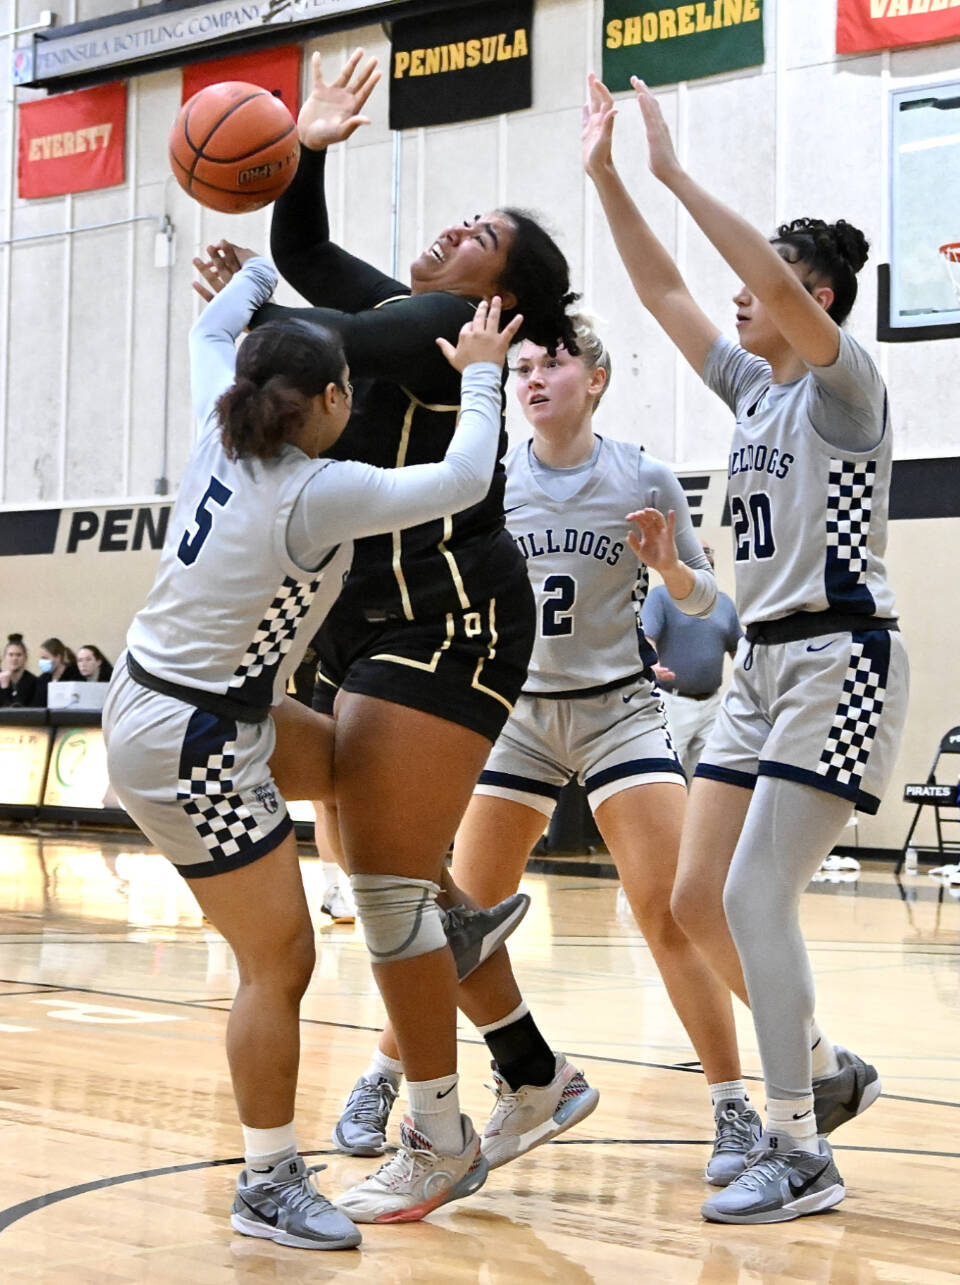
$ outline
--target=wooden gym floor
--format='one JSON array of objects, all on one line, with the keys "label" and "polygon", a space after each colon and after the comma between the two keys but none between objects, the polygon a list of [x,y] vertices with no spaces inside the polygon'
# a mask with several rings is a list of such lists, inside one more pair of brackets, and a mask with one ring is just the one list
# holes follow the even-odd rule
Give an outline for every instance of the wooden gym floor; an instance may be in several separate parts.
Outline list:
[{"label": "wooden gym floor", "polygon": [[[856,882],[814,885],[803,908],[826,1031],[879,1064],[887,1093],[876,1107],[836,1135],[837,1158],[850,1194],[834,1212],[771,1227],[711,1226],[699,1217],[711,1119],[705,1089],[641,938],[609,879],[535,874],[524,885],[535,899],[511,949],[527,998],[548,1038],[574,1058],[601,1092],[600,1108],[583,1126],[493,1174],[479,1194],[412,1226],[366,1228],[361,1252],[309,1253],[234,1235],[227,1221],[240,1149],[222,1039],[235,979],[230,950],[203,922],[186,888],[165,861],[130,838],[71,839],[5,834],[0,846],[0,1281],[76,1285],[327,1281],[512,1285],[655,1282],[659,1285],[940,1285],[960,1279],[960,904],[922,872],[897,883],[887,868],[867,867]],[[342,1098],[364,1066],[381,1014],[358,929],[331,926],[320,911],[320,866],[303,862],[318,932],[319,962],[304,1005],[299,1137],[311,1163],[327,1161],[320,1188],[334,1195],[376,1165],[332,1153],[329,1138]],[[487,1059],[474,1031],[462,1028],[462,1097],[476,1123],[488,1116]],[[755,1042],[747,1014],[738,1013],[746,1072],[758,1073]]]}]

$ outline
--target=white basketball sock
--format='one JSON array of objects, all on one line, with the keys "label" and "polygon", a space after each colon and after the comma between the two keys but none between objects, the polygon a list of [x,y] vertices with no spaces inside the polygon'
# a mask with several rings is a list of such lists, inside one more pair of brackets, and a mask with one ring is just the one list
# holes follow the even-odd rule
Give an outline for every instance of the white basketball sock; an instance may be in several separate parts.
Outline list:
[{"label": "white basketball sock", "polygon": [[801,1098],[781,1099],[767,1098],[767,1107],[766,1132],[788,1135],[800,1149],[819,1155],[819,1151],[813,1094]]},{"label": "white basketball sock", "polygon": [[740,1079],[732,1082],[720,1082],[708,1085],[712,1105],[715,1111],[719,1103],[729,1101],[741,1100],[745,1102],[749,1101],[749,1097],[744,1080]]},{"label": "white basketball sock", "polygon": [[369,1066],[364,1073],[365,1078],[370,1079],[381,1076],[389,1080],[395,1089],[399,1089],[403,1076],[403,1066],[401,1061],[389,1057],[378,1047],[373,1050]]},{"label": "white basketball sock", "polygon": [[463,1151],[464,1143],[458,1095],[459,1075],[455,1074],[423,1082],[408,1081],[407,1088],[409,1109],[415,1128],[424,1134],[438,1153],[445,1155],[458,1155]]},{"label": "white basketball sock", "polygon": [[810,1030],[812,1077],[815,1080],[834,1075],[839,1071],[839,1065],[834,1045],[825,1034],[814,1019],[811,1023]]},{"label": "white basketball sock", "polygon": [[297,1152],[294,1123],[292,1120],[288,1125],[265,1129],[260,1129],[241,1125],[243,1134],[245,1163],[248,1170],[260,1174],[267,1173],[284,1159],[296,1157]]}]

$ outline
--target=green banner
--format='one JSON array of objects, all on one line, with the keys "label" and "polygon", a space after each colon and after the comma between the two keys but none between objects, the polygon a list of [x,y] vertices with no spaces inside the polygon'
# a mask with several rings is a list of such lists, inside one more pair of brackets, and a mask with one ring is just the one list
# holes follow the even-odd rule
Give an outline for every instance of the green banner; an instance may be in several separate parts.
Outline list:
[{"label": "green banner", "polygon": [[661,0],[604,0],[603,79],[612,92],[630,88],[630,75],[638,76],[654,87],[761,64],[764,57],[763,24],[763,0],[704,0],[700,2],[665,6]]}]

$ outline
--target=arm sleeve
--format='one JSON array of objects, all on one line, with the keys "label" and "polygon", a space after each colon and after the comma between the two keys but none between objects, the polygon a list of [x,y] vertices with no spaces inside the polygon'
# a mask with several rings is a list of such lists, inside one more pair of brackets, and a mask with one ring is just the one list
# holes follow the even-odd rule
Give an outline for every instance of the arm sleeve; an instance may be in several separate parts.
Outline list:
[{"label": "arm sleeve", "polygon": [[648,595],[643,606],[641,620],[643,632],[647,637],[657,643],[663,628],[663,618],[662,597],[665,590],[664,586],[656,586]]},{"label": "arm sleeve", "polygon": [[268,300],[276,285],[278,273],[265,258],[256,257],[246,261],[239,272],[205,308],[191,329],[189,339],[192,404],[198,432],[203,432],[213,412],[216,401],[234,381],[236,354],[235,340],[247,326],[254,311]]},{"label": "arm sleeve", "polygon": [[809,366],[814,382],[809,408],[810,419],[819,435],[831,446],[850,451],[864,451],[874,449],[882,439],[886,420],[886,388],[870,356],[849,334],[841,329],[838,356],[831,366]]},{"label": "arm sleeve", "polygon": [[695,583],[691,591],[685,598],[674,601],[678,609],[688,615],[700,617],[709,615],[713,609],[717,593],[716,580],[702,546],[694,530],[686,496],[676,476],[663,464],[647,457],[641,467],[647,470],[650,505],[656,508],[666,517],[671,509],[676,513],[675,540],[679,557],[695,574]]},{"label": "arm sleeve", "polygon": [[313,305],[350,313],[362,311],[398,294],[408,294],[408,287],[331,242],[325,191],[325,171],[326,151],[313,151],[303,148],[294,182],[276,202],[271,227],[271,253],[283,277]]},{"label": "arm sleeve", "polygon": [[768,363],[720,335],[711,347],[700,376],[709,389],[719,396],[736,415],[758,398],[771,381],[771,373]]},{"label": "arm sleeve", "polygon": [[355,461],[331,461],[317,471],[304,488],[292,512],[287,533],[288,552],[300,566],[314,565],[324,550],[343,541],[393,531],[453,513],[479,502],[489,489],[498,449],[501,411],[500,368],[492,363],[473,363],[462,375],[462,414],[443,461],[394,469],[383,469]]},{"label": "arm sleeve", "polygon": [[293,317],[324,325],[340,334],[352,377],[384,379],[416,388],[442,388],[450,384],[452,370],[434,340],[441,335],[455,345],[462,325],[475,313],[475,302],[451,294],[433,292],[415,296],[406,295],[383,308],[371,309],[352,314],[328,308],[289,308],[271,304],[259,310],[252,324]]},{"label": "arm sleeve", "polygon": [[727,627],[726,650],[732,654],[736,651],[737,646],[743,633],[733,601],[725,594],[718,594],[718,604],[723,606],[727,614]]}]

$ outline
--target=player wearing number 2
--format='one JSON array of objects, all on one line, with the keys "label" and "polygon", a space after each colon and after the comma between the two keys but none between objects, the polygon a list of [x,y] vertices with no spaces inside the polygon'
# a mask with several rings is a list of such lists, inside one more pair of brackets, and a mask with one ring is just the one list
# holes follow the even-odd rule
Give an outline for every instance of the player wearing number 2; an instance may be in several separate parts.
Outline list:
[{"label": "player wearing number 2", "polygon": [[647,135],[651,171],[680,201],[743,283],[735,298],[740,345],[728,341],[696,305],[676,267],[628,194],[611,160],[614,101],[593,77],[584,116],[584,164],[596,187],[620,253],[639,297],[707,385],[732,409],[737,420],[729,462],[729,500],[734,534],[737,610],[746,630],[735,661],[733,680],[696,772],[684,826],[674,906],[678,919],[724,979],[752,1007],[767,1093],[766,1129],[743,1174],[702,1206],[709,1220],[744,1223],[778,1222],[830,1208],[843,1198],[844,1186],[823,1136],[873,1103],[881,1088],[875,1069],[826,1040],[814,1022],[814,984],[797,917],[801,892],[840,836],[853,807],[874,813],[892,770],[906,711],[908,664],[883,563],[892,452],[886,390],[864,348],[840,328],[856,297],[856,274],[868,255],[866,240],[852,225],[803,218],[780,228],[771,242],[701,187],[681,168],[655,96],[633,80]]}]

